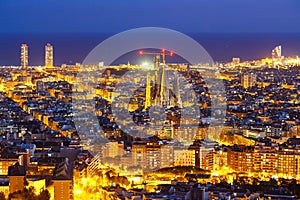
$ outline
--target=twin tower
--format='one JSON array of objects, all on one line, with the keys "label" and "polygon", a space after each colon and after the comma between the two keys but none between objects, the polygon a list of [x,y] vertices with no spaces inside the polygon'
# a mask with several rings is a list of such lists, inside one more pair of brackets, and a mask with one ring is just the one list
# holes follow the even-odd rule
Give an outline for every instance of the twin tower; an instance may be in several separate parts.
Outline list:
[{"label": "twin tower", "polygon": [[[45,66],[50,67],[54,66],[53,65],[53,46],[49,43],[48,42],[45,46]],[[26,44],[22,44],[21,47],[21,57],[20,55],[21,63],[21,67],[27,67],[28,65],[28,45]]]}]

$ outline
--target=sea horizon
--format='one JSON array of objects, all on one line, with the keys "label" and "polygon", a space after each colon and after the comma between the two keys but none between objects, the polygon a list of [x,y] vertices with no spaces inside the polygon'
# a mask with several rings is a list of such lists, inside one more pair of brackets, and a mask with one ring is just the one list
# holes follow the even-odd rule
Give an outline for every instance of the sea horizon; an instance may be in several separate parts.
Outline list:
[{"label": "sea horizon", "polygon": [[[1,44],[0,49],[0,66],[20,65],[20,45],[25,42],[29,47],[29,65],[36,66],[44,64],[44,46],[48,43],[52,44],[54,48],[54,65],[59,66],[62,64],[74,64],[77,62],[81,63],[91,50],[103,41],[117,33],[0,33],[0,40]],[[211,56],[215,62],[229,62],[234,57],[239,57],[243,61],[255,60],[267,57],[271,57],[271,52],[274,47],[278,45],[282,45],[282,55],[287,57],[300,55],[300,33],[215,33],[185,33],[202,45]],[[127,60],[121,59],[119,64],[129,62],[130,58],[126,57]],[[133,57],[133,64],[137,64],[139,62]]]}]

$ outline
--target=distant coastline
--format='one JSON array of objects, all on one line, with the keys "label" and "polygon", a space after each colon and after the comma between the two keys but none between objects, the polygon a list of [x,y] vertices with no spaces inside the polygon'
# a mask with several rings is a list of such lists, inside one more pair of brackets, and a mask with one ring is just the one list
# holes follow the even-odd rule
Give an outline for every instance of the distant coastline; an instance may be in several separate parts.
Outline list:
[{"label": "distant coastline", "polygon": [[[114,33],[41,33],[28,33],[24,34],[14,33],[0,33],[0,66],[5,65],[19,65],[20,51],[20,43],[27,43],[29,47],[29,65],[43,65],[44,57],[44,45],[49,42],[54,46],[54,61],[55,65],[59,66],[64,63],[67,64],[74,64],[77,62],[82,62],[86,55],[98,44],[110,36],[114,35]],[[269,33],[262,34],[250,33],[210,33],[185,33],[201,44],[208,52],[216,62],[226,62],[230,61],[232,57],[240,57],[242,61],[258,59],[271,56],[271,50],[277,45],[282,45],[283,49],[283,56],[289,56],[300,55],[300,34],[276,33],[273,34]],[[121,59],[120,62],[127,63],[127,61]]]}]

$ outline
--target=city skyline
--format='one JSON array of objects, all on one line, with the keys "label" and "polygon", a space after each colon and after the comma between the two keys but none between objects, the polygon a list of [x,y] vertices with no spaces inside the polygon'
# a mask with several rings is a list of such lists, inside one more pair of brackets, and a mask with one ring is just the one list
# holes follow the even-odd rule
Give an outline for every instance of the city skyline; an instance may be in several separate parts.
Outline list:
[{"label": "city skyline", "polygon": [[[300,173],[299,163],[300,157],[300,145],[297,138],[300,134],[298,112],[293,109],[300,104],[299,96],[295,92],[298,88],[299,58],[282,57],[280,51],[272,58],[273,47],[269,52],[269,57],[254,62],[244,62],[235,57],[231,62],[219,64],[220,73],[216,78],[226,82],[226,103],[227,107],[225,124],[209,125],[210,118],[211,101],[202,78],[197,72],[205,70],[205,75],[209,75],[211,70],[209,65],[188,65],[180,63],[166,65],[164,60],[165,50],[158,52],[151,52],[152,56],[161,55],[153,60],[157,67],[148,71],[158,72],[156,77],[148,76],[146,82],[142,76],[131,77],[136,83],[145,82],[128,104],[128,109],[132,114],[137,127],[151,123],[151,110],[155,105],[164,106],[160,101],[156,102],[157,94],[154,88],[159,88],[158,93],[167,101],[173,102],[170,93],[181,97],[185,96],[179,77],[188,80],[199,98],[198,103],[201,113],[201,123],[186,115],[177,113],[181,109],[188,109],[193,112],[189,99],[181,98],[181,106],[166,103],[165,109],[166,119],[162,129],[147,129],[147,137],[136,137],[117,127],[118,117],[111,118],[110,106],[120,94],[123,99],[126,94],[117,90],[118,84],[131,85],[119,70],[133,70],[135,75],[146,70],[141,66],[127,64],[119,66],[103,66],[105,70],[95,88],[95,112],[106,136],[110,139],[96,149],[99,154],[90,155],[95,149],[86,139],[76,131],[72,118],[77,115],[70,112],[72,98],[80,101],[80,107],[74,107],[82,111],[89,108],[87,102],[79,100],[89,98],[85,93],[80,93],[82,87],[87,88],[84,79],[78,82],[76,88],[71,87],[78,79],[79,65],[71,65],[65,68],[44,66],[21,68],[2,67],[0,112],[3,117],[0,138],[4,147],[0,159],[0,172],[5,181],[0,188],[6,194],[16,192],[26,185],[20,181],[26,179],[36,188],[46,187],[55,200],[61,198],[75,199],[96,196],[100,199],[106,195],[116,199],[120,194],[118,187],[130,191],[144,186],[147,196],[155,195],[151,191],[161,192],[150,185],[153,184],[157,187],[176,187],[185,191],[185,198],[189,195],[190,189],[185,187],[192,181],[197,181],[202,192],[198,191],[204,198],[214,195],[206,187],[208,182],[230,184],[236,187],[246,187],[241,183],[235,182],[246,178],[256,180],[262,185],[264,181],[295,180],[299,181]],[[83,66],[86,71],[91,73],[89,78],[94,79],[98,72],[98,64]],[[96,130],[90,120],[86,122],[91,134]],[[97,188],[97,182],[113,190],[113,194],[108,194],[107,188]],[[87,181],[98,191],[89,194]],[[42,178],[46,174],[52,177],[50,185]],[[165,195],[183,198],[182,194],[172,192]],[[175,175],[170,172],[183,169],[185,173]],[[9,145],[8,141],[20,141],[21,145]],[[10,152],[9,148],[17,148],[17,154]],[[226,189],[231,196],[235,195],[234,190]],[[165,75],[177,71],[178,75],[172,76]],[[29,179],[34,174],[42,179]],[[149,52],[135,51],[142,56]],[[219,103],[224,104],[223,97],[219,96]],[[6,126],[11,120],[15,122],[13,126]],[[99,175],[99,170],[111,175]],[[71,155],[75,156],[75,162],[70,162]],[[281,97],[271,91],[280,91]],[[118,178],[114,177],[113,173],[118,173]],[[88,150],[81,149],[83,144]],[[236,174],[245,174],[235,178]],[[18,122],[19,116],[24,120]],[[171,76],[175,80],[169,82]],[[117,184],[116,189],[111,183]],[[166,173],[158,171],[165,169]],[[295,193],[288,198],[294,198]],[[52,149],[59,147],[59,151]],[[165,179],[171,181],[166,184]],[[255,184],[251,190],[255,191]],[[8,186],[5,178],[8,177]],[[224,176],[229,177],[223,180]]]},{"label": "city skyline", "polygon": [[[215,60],[215,62],[219,62],[223,63],[230,62],[233,58],[237,58],[243,61],[248,61],[261,59],[265,58],[266,57],[273,57],[274,55],[275,50],[279,49],[280,47],[280,55],[282,54],[284,56],[288,57],[292,57],[300,55],[300,51],[299,49],[299,54],[295,53],[295,51],[291,54],[289,47],[284,46],[280,43],[275,43],[273,46],[269,45],[268,46],[273,49],[271,53],[270,54],[270,49],[268,49],[268,53],[263,53],[267,55],[264,57],[263,56],[257,57],[252,57],[252,59],[246,59],[236,55],[238,54],[233,54],[229,56],[227,56],[226,60]],[[24,43],[20,45],[27,45],[27,64],[28,66],[30,60],[31,67],[32,66],[41,66],[46,65],[46,51],[47,53],[46,47],[49,43],[53,49],[53,47],[49,42],[46,42],[46,43],[43,55],[40,51],[38,52],[35,44],[34,55],[30,52],[33,50],[30,46],[30,43]],[[142,64],[144,61],[140,57],[136,56],[136,52],[128,52],[127,54],[121,55],[115,62],[114,60],[114,64],[124,64],[128,62],[131,62],[135,64]],[[81,54],[82,58],[81,57],[82,60],[78,59],[77,61],[67,62],[63,62],[59,63],[56,61],[58,67],[64,64],[71,64],[81,63],[83,59],[85,55]],[[181,55],[175,55],[177,56],[168,60],[171,62],[182,62],[182,58],[176,57],[179,56]],[[49,63],[51,59],[52,61],[52,66],[57,56],[54,56],[53,50],[52,48],[52,56],[49,57]],[[33,64],[31,64],[32,63],[31,59],[34,58],[35,62],[37,59],[37,55],[35,54],[39,54],[38,60],[42,60],[40,62]],[[18,66],[18,64],[13,64],[14,65],[8,64],[4,65],[0,63],[0,66]],[[147,55],[146,56],[146,60],[151,60],[151,56]],[[51,51],[48,51],[49,55],[51,55]],[[42,48],[39,44],[38,49]],[[265,47],[261,48],[266,50],[266,48]],[[240,53],[241,55],[246,54],[244,53]],[[28,51],[29,47],[31,51]],[[59,51],[62,49],[56,49]],[[16,60],[17,59],[13,58],[11,59]],[[22,52],[22,47],[21,49],[21,54]],[[14,63],[18,62],[14,61]],[[41,57],[44,56],[44,58]],[[282,49],[283,46],[283,51]]]},{"label": "city skyline", "polygon": [[[268,56],[269,49],[280,44],[285,47],[284,54],[288,56],[300,55],[300,35],[300,31],[297,26],[299,15],[296,9],[299,4],[297,0],[280,1],[262,1],[241,2],[237,0],[230,0],[225,2],[209,1],[194,1],[184,2],[167,0],[162,2],[141,2],[134,0],[128,3],[116,0],[114,2],[89,0],[85,2],[68,0],[64,2],[46,0],[42,2],[31,0],[25,2],[5,1],[0,2],[0,7],[3,18],[0,33],[0,65],[18,65],[16,48],[22,43],[28,43],[31,47],[30,56],[32,65],[43,65],[44,61],[40,54],[43,44],[49,42],[56,46],[56,56],[54,60],[57,65],[66,64],[73,64],[83,61],[84,57],[100,42],[118,32],[140,27],[164,27],[173,29],[189,35],[206,48],[216,62],[228,62],[233,57],[239,57],[243,60],[259,59]],[[50,13],[55,11],[55,15],[45,15],[41,8],[49,9]],[[73,14],[74,9],[81,13],[88,12],[88,15]],[[158,9],[165,12],[152,14],[152,11]],[[23,10],[29,14],[20,16]]]},{"label": "city skyline", "polygon": [[243,200],[282,199],[300,199],[300,27],[300,23],[299,0],[254,0],[250,1],[230,0],[225,1],[213,0],[154,0],[150,1],[132,0],[42,0],[0,0],[0,200],[188,200],[239,199]]}]

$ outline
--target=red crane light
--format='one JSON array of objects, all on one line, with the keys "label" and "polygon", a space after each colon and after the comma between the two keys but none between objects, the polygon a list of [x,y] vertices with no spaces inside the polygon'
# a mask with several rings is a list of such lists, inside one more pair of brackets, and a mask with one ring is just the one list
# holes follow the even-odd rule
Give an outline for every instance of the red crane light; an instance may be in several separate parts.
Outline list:
[{"label": "red crane light", "polygon": [[170,56],[173,56],[174,52],[171,51],[170,54]]},{"label": "red crane light", "polygon": [[140,50],[138,53],[141,55],[143,55],[143,51]]}]

